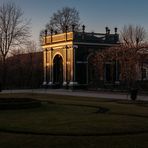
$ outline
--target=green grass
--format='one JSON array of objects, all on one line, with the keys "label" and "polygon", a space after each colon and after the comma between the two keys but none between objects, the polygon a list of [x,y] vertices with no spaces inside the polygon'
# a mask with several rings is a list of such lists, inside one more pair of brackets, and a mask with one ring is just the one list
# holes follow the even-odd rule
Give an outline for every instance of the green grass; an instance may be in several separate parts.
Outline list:
[{"label": "green grass", "polygon": [[[26,148],[33,147],[38,148],[42,147],[63,148],[99,148],[148,148],[148,102],[138,102],[124,101],[96,98],[77,97],[71,96],[63,96],[44,94],[1,94],[0,97],[1,98],[15,97],[20,99],[25,97],[30,98],[38,99],[42,101],[42,106],[37,108],[28,109],[12,110],[0,110],[0,148],[7,147],[28,147]],[[103,113],[99,112],[100,107],[108,111]]]}]

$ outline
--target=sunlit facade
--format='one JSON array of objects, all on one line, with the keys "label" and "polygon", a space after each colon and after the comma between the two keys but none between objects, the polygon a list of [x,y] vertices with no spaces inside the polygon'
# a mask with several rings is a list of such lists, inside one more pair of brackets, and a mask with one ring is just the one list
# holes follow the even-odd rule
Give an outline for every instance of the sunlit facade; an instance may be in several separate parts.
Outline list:
[{"label": "sunlit facade", "polygon": [[[42,43],[43,52],[44,60],[44,80],[43,85],[51,87],[73,87],[71,88],[78,87],[86,87],[91,84],[92,79],[94,76],[94,72],[92,66],[89,62],[95,53],[109,47],[115,46],[118,42],[118,35],[116,31],[116,29],[114,34],[110,34],[110,32],[102,33],[93,33],[85,32],[84,30],[81,32],[69,32],[58,34],[46,35],[43,40]],[[110,78],[109,74],[104,72],[103,76],[100,75],[100,80],[110,79]],[[108,66],[110,65],[106,66],[106,70],[111,68]]]}]

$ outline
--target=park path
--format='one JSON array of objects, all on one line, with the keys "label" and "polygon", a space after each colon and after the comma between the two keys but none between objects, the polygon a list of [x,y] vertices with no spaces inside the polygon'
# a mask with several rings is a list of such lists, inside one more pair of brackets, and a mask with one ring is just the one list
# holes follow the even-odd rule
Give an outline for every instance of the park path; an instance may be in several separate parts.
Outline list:
[{"label": "park path", "polygon": [[[75,91],[63,89],[22,89],[20,90],[4,90],[0,93],[36,93],[51,94],[64,95],[75,96],[92,97],[98,98],[117,99],[130,99],[130,95],[126,93],[114,92],[109,92],[97,91],[93,91],[77,90],[73,90]],[[137,99],[140,100],[148,101],[148,95],[144,94],[146,95],[138,95]]]}]

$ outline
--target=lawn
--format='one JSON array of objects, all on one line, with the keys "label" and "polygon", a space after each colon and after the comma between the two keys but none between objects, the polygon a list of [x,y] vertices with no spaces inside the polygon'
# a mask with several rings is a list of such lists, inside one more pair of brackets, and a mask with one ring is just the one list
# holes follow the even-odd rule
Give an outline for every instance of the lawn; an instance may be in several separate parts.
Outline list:
[{"label": "lawn", "polygon": [[120,100],[115,100],[96,98],[79,97],[69,96],[64,96],[44,94],[1,94],[0,98],[10,97],[17,98],[30,98],[37,99],[42,101],[42,105],[39,107],[30,109],[8,110],[0,110],[0,148],[7,147],[32,148],[30,147],[38,148],[42,147],[63,148],[103,148],[148,148],[148,102],[134,102],[127,100],[126,101]]}]

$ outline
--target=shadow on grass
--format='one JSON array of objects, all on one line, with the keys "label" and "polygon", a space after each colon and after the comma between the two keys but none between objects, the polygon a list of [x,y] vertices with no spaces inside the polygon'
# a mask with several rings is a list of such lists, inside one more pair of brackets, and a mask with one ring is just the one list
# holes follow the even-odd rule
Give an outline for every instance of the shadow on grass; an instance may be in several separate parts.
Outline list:
[{"label": "shadow on grass", "polygon": [[22,109],[26,109],[40,107],[41,105],[41,101],[35,99],[29,98],[0,98],[0,110],[8,110],[15,109],[13,110]]}]

